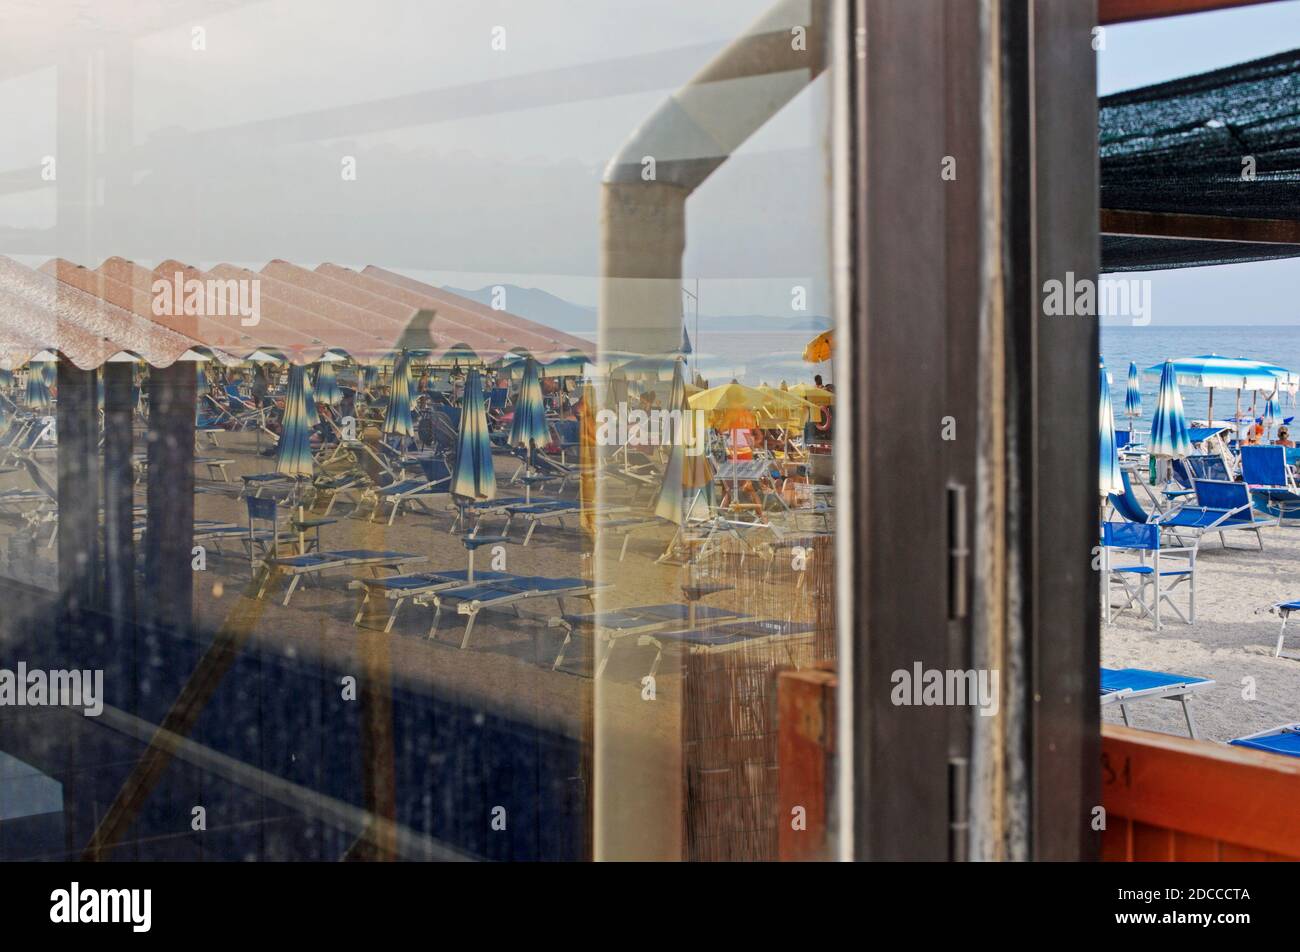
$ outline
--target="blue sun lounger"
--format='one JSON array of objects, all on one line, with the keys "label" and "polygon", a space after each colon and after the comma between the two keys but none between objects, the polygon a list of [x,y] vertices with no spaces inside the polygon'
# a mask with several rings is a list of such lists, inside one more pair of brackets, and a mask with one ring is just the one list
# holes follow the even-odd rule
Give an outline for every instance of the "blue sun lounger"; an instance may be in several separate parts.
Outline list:
[{"label": "blue sun lounger", "polygon": [[422,478],[404,478],[374,490],[376,503],[370,520],[379,512],[383,503],[387,502],[392,508],[387,524],[392,525],[403,503],[417,503],[429,512],[427,501],[436,496],[447,496],[452,474],[445,461],[440,458],[419,458],[418,463],[422,472]]},{"label": "blue sun lounger", "polygon": [[290,582],[282,604],[287,606],[300,581],[306,577],[337,568],[369,567],[377,573],[380,568],[386,568],[397,574],[405,565],[427,561],[426,556],[394,551],[359,549],[338,551],[309,553],[284,557],[278,556],[268,556],[264,560],[269,570],[257,594],[258,599],[263,597],[273,576],[289,576]]},{"label": "blue sun lounger", "polygon": [[609,661],[613,648],[618,641],[629,636],[643,636],[652,632],[687,625],[694,627],[701,622],[738,619],[742,615],[733,610],[697,604],[667,603],[624,608],[597,613],[566,614],[550,619],[550,627],[565,627],[566,634],[551,670],[558,670],[576,631],[582,631],[596,637],[594,678],[601,677]]},{"label": "blue sun lounger", "polygon": [[1300,723],[1283,725],[1253,734],[1230,740],[1230,745],[1248,748],[1293,757],[1300,757]]},{"label": "blue sun lounger", "polygon": [[[400,575],[376,578],[361,578],[349,583],[349,588],[363,588],[363,594],[353,625],[360,628],[367,605],[382,599],[395,602],[383,630],[386,634],[391,632],[401,607],[409,599],[467,585],[469,570],[441,571]],[[509,572],[474,572],[474,582],[495,583],[516,579],[520,577]]]},{"label": "blue sun lounger", "polygon": [[1256,612],[1267,612],[1281,616],[1281,625],[1275,650],[1275,657],[1281,656],[1286,629],[1290,612],[1300,611],[1300,599],[1296,600],[1279,602],[1258,610]]},{"label": "blue sun lounger", "polygon": [[565,516],[580,516],[587,513],[597,516],[624,511],[628,507],[614,506],[609,507],[585,506],[578,500],[552,499],[506,505],[507,520],[502,529],[502,535],[508,536],[511,525],[516,517],[525,519],[530,524],[521,545],[527,546],[537,526],[543,522],[554,519],[562,529]]},{"label": "blue sun lounger", "polygon": [[1242,475],[1257,508],[1281,521],[1300,511],[1300,491],[1290,468],[1287,464],[1287,448],[1280,446],[1242,446],[1241,451]]},{"label": "blue sun lounger", "polygon": [[772,642],[779,639],[783,640],[787,650],[799,636],[808,637],[817,629],[815,623],[786,621],[771,619],[741,619],[709,628],[701,629],[672,630],[643,635],[638,640],[638,644],[650,644],[656,647],[657,653],[649,672],[651,678],[656,675],[663,653],[665,643],[674,644],[686,651],[694,653],[705,653],[730,650]]},{"label": "blue sun lounger", "polygon": [[518,614],[522,602],[540,598],[556,598],[563,615],[565,599],[580,597],[591,598],[598,587],[591,582],[577,577],[553,578],[538,576],[523,576],[496,582],[475,583],[415,598],[418,605],[433,605],[435,613],[428,637],[434,639],[444,604],[456,604],[458,613],[467,616],[466,629],[460,645],[462,650],[466,648],[478,613],[485,609],[512,607]]},{"label": "blue sun lounger", "polygon": [[1152,699],[1166,699],[1178,701],[1182,704],[1183,711],[1191,738],[1196,739],[1197,733],[1188,701],[1196,692],[1211,688],[1216,684],[1213,680],[1134,668],[1120,669],[1109,669],[1102,667],[1101,672],[1101,703],[1103,707],[1115,704],[1119,705],[1124,724],[1131,727],[1127,705],[1134,702]]}]

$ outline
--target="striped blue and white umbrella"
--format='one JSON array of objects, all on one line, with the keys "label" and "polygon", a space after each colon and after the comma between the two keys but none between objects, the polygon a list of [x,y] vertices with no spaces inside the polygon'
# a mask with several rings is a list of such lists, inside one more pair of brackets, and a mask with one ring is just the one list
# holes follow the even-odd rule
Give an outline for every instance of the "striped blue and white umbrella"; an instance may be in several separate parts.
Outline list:
[{"label": "striped blue and white umbrella", "polygon": [[48,388],[52,388],[56,385],[57,375],[57,366],[55,360],[51,359],[47,359],[40,363],[40,374],[43,382]]},{"label": "striped blue and white umbrella", "polygon": [[305,368],[292,364],[289,370],[289,382],[282,420],[282,430],[278,446],[275,472],[295,478],[310,478],[313,473],[313,459],[311,454],[304,382],[306,378]]},{"label": "striped blue and white umbrella", "polygon": [[29,409],[37,412],[48,410],[52,403],[50,389],[44,379],[41,367],[35,364],[30,364],[28,371],[25,396],[25,401]]},{"label": "striped blue and white umbrella", "polygon": [[1142,416],[1141,395],[1141,384],[1139,372],[1135,362],[1130,362],[1127,379],[1127,387],[1125,399],[1125,415],[1130,418],[1130,425],[1133,420]]},{"label": "striped blue and white umbrella", "polygon": [[1263,418],[1262,422],[1267,432],[1274,426],[1282,421],[1282,413],[1277,392],[1275,391],[1268,396],[1263,413]]},{"label": "striped blue and white umbrella", "polygon": [[1245,390],[1260,390],[1271,391],[1281,383],[1288,386],[1296,382],[1296,375],[1282,367],[1253,359],[1224,357],[1213,354],[1173,359],[1147,368],[1142,372],[1149,377],[1163,377],[1166,366],[1172,364],[1179,385],[1209,388],[1209,402],[1208,419],[1213,422],[1214,389],[1230,389],[1239,393]]},{"label": "striped blue and white umbrella", "polygon": [[1124,490],[1116,441],[1114,416],[1108,380],[1104,365],[1099,368],[1099,427],[1100,445],[1099,490],[1103,499],[1113,493],[1122,494]]},{"label": "striped blue and white umbrella", "polygon": [[542,446],[549,442],[549,433],[545,416],[545,411],[538,366],[534,359],[530,358],[526,362],[519,394],[515,403],[509,442],[514,446],[533,447]]},{"label": "striped blue and white umbrella", "polygon": [[470,369],[466,377],[462,401],[455,464],[449,491],[461,500],[469,502],[491,499],[496,495],[496,486],[484,395],[481,377],[478,369]]},{"label": "striped blue and white umbrella", "polygon": [[408,354],[402,353],[398,358],[394,370],[391,392],[383,428],[384,433],[392,436],[413,438],[415,434],[411,411],[412,399],[412,385]]},{"label": "striped blue and white umbrella", "polygon": [[324,361],[319,364],[315,382],[315,391],[316,399],[331,406],[336,406],[342,401],[342,392],[338,385],[336,372],[332,361]]},{"label": "striped blue and white umbrella", "polygon": [[[457,449],[449,491],[462,509],[462,526],[464,522],[463,508],[470,503],[493,499],[496,494],[496,485],[482,381],[478,369],[469,369],[465,380],[461,406],[460,426],[457,438]],[[468,557],[467,580],[472,582],[474,578],[474,550],[471,546]]]},{"label": "striped blue and white umbrella", "polygon": [[307,424],[309,428],[314,429],[321,423],[318,409],[316,405],[316,399],[311,374],[304,372],[303,377],[303,385],[306,410]]},{"label": "striped blue and white umbrella", "polygon": [[1192,450],[1174,363],[1167,360],[1162,374],[1147,449],[1153,457],[1181,458],[1190,454]]},{"label": "striped blue and white umbrella", "polygon": [[[684,371],[685,359],[677,358],[671,389],[669,408],[679,410],[681,423],[671,435],[671,450],[660,490],[655,503],[654,512],[659,516],[679,526],[684,525],[701,498],[707,513],[713,480],[706,455],[700,451],[702,441],[707,438],[703,427],[695,427],[696,414],[691,411],[687,402]],[[664,436],[664,427],[659,432]]]}]

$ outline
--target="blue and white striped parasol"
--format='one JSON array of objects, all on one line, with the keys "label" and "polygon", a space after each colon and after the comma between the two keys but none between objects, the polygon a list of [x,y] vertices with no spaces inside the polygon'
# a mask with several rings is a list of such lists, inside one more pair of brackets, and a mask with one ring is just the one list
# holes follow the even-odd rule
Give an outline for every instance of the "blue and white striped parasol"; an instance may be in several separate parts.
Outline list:
[{"label": "blue and white striped parasol", "polygon": [[280,474],[296,478],[310,478],[313,474],[313,461],[310,445],[310,432],[307,417],[306,398],[304,382],[306,377],[305,369],[298,365],[291,365],[289,372],[289,382],[282,419],[282,429],[278,446],[275,471]]},{"label": "blue and white striped parasol", "polygon": [[1099,485],[1100,494],[1103,498],[1113,493],[1122,494],[1124,490],[1116,441],[1114,414],[1107,375],[1103,363],[1099,370],[1099,426],[1100,448]]},{"label": "blue and white striped parasol", "polygon": [[1174,363],[1166,360],[1162,374],[1148,444],[1148,451],[1153,457],[1181,458],[1190,454],[1192,450]]}]

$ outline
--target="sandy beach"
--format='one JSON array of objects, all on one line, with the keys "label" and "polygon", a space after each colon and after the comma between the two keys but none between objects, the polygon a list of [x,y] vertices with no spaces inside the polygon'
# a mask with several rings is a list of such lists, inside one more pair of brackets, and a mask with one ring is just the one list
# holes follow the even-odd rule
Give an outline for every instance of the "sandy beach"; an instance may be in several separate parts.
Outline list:
[{"label": "sandy beach", "polygon": [[[1253,532],[1227,532],[1228,550],[1221,547],[1218,535],[1203,538],[1198,554],[1195,625],[1182,624],[1172,612],[1164,611],[1164,627],[1157,633],[1151,620],[1124,613],[1102,631],[1101,658],[1103,666],[1114,668],[1134,667],[1215,679],[1216,686],[1197,695],[1192,708],[1201,738],[1220,742],[1285,723],[1300,721],[1300,626],[1295,619],[1288,627],[1288,642],[1280,659],[1273,656],[1281,620],[1274,614],[1256,611],[1277,602],[1300,597],[1300,527],[1266,527],[1262,532],[1264,551],[1259,550]],[[1132,705],[1129,713],[1134,727],[1186,734],[1180,704],[1158,700]],[[1113,707],[1102,712],[1107,721],[1120,722],[1120,711]],[[1185,586],[1180,586],[1174,601],[1185,612]],[[1119,587],[1113,587],[1112,604],[1119,604]]]}]

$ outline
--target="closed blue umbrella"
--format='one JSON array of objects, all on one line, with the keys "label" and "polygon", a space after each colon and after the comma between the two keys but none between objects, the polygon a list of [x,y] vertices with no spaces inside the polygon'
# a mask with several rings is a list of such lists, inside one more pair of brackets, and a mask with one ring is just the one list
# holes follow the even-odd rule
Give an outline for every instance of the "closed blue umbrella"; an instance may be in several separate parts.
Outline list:
[{"label": "closed blue umbrella", "polygon": [[1104,498],[1113,493],[1122,494],[1124,490],[1116,441],[1114,416],[1108,380],[1104,365],[1099,369],[1099,419],[1100,453],[1099,484],[1100,494]]},{"label": "closed blue umbrella", "polygon": [[390,397],[383,428],[385,434],[406,438],[413,438],[415,434],[411,409],[412,400],[410,367],[408,355],[404,353],[399,356],[394,371]]},{"label": "closed blue umbrella", "polygon": [[530,358],[526,362],[520,391],[515,403],[510,436],[510,445],[532,448],[546,444],[550,440],[546,419],[538,365],[534,359]]},{"label": "closed blue umbrella", "polygon": [[1263,413],[1263,424],[1267,431],[1282,421],[1282,414],[1279,400],[1276,390],[1268,396]]},{"label": "closed blue umbrella", "polygon": [[1125,413],[1130,419],[1130,426],[1135,418],[1140,418],[1142,414],[1141,397],[1141,384],[1139,372],[1135,362],[1130,362],[1127,379],[1127,387],[1125,399]]},{"label": "closed blue umbrella", "polygon": [[1162,374],[1147,449],[1153,457],[1181,458],[1190,454],[1192,450],[1174,363],[1166,360]]},{"label": "closed blue umbrella", "polygon": [[[462,508],[469,503],[492,499],[497,492],[482,382],[478,369],[470,369],[466,377],[461,407],[460,426],[457,438],[457,449],[450,487],[450,492]],[[467,580],[473,581],[474,549],[470,547]]]},{"label": "closed blue umbrella", "polygon": [[50,389],[44,380],[40,366],[34,364],[29,365],[25,396],[25,401],[29,409],[37,412],[49,409],[52,403]]},{"label": "closed blue umbrella", "polygon": [[310,429],[315,429],[320,423],[319,411],[316,405],[316,398],[310,373],[304,372],[303,377],[304,400],[306,408],[307,424]]},{"label": "closed blue umbrella", "polygon": [[275,472],[295,478],[310,478],[313,473],[313,461],[311,453],[304,381],[306,377],[305,368],[293,364],[289,370],[289,382],[282,420],[282,432],[279,440]]},{"label": "closed blue umbrella", "polygon": [[329,361],[324,361],[319,364],[315,384],[315,391],[316,399],[331,406],[336,406],[342,401],[342,393],[337,381],[337,377],[333,362]]},{"label": "closed blue umbrella", "polygon": [[40,365],[40,374],[43,382],[48,388],[52,388],[56,385],[57,374],[56,363],[52,360],[45,360]]}]

